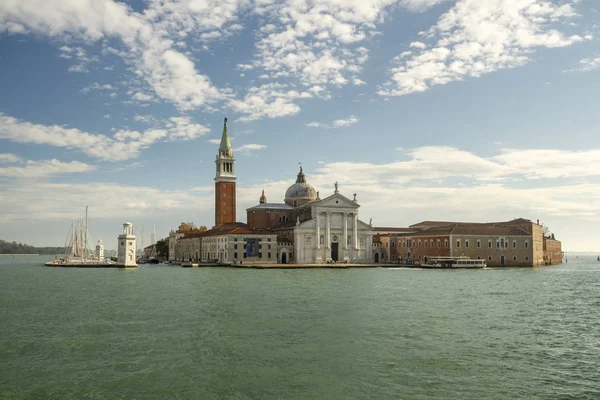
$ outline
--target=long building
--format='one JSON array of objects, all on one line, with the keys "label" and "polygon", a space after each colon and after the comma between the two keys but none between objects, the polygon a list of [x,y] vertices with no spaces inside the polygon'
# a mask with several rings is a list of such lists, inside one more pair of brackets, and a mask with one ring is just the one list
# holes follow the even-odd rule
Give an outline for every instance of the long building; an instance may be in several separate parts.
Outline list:
[{"label": "long building", "polygon": [[523,218],[519,218],[510,221],[485,223],[479,223],[424,221],[405,228],[392,228],[378,227],[374,228],[374,234],[381,245],[373,249],[375,262],[416,263],[426,262],[430,257],[437,256],[457,257],[466,256],[475,259],[485,259],[490,266],[535,266],[562,263],[561,243],[552,236],[544,236],[542,224]]}]

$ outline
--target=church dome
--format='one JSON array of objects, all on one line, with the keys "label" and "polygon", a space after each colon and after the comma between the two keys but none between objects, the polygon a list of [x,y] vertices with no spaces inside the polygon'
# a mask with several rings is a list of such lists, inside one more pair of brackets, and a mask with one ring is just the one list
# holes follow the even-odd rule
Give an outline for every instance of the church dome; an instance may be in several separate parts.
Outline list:
[{"label": "church dome", "polygon": [[311,185],[306,182],[305,176],[301,167],[299,173],[298,173],[296,182],[288,188],[285,194],[285,199],[286,203],[291,203],[295,200],[304,200],[302,203],[309,201],[314,201],[317,197],[317,193]]}]

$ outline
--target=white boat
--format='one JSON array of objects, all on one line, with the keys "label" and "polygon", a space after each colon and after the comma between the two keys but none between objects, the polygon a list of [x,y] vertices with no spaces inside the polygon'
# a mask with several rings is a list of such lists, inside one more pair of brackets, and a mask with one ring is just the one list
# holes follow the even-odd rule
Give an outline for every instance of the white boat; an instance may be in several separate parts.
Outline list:
[{"label": "white boat", "polygon": [[421,264],[421,268],[444,269],[453,269],[476,268],[485,268],[487,265],[486,261],[481,259],[472,259],[468,257],[464,256],[458,257],[430,257],[426,262]]},{"label": "white boat", "polygon": [[73,222],[65,244],[66,253],[52,261],[45,263],[46,266],[59,267],[88,267],[92,268],[115,267],[116,263],[103,257],[100,257],[88,249],[88,208],[86,205],[85,217],[81,218],[77,223]]}]

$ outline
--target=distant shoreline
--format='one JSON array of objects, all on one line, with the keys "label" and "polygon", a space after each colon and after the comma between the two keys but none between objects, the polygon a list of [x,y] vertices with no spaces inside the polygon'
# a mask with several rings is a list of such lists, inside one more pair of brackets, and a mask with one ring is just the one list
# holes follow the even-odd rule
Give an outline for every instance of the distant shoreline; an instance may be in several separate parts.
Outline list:
[{"label": "distant shoreline", "polygon": [[37,256],[41,255],[38,253],[34,253],[36,254],[0,254],[0,256]]}]

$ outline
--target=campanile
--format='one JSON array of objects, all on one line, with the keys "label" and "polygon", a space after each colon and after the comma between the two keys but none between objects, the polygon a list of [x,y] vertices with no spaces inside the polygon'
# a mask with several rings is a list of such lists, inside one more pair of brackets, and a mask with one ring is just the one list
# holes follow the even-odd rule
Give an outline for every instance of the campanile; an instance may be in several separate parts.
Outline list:
[{"label": "campanile", "polygon": [[227,118],[225,118],[222,136],[216,161],[215,192],[215,226],[225,225],[236,222],[236,187],[235,160],[231,146],[227,128]]}]

